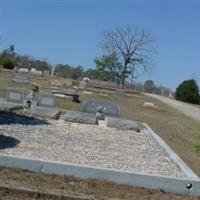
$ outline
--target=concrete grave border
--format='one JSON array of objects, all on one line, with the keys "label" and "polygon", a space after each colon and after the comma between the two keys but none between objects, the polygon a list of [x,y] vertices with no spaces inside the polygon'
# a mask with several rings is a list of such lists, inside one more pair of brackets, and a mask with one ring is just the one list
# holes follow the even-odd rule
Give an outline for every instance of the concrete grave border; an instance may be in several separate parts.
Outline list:
[{"label": "concrete grave border", "polygon": [[122,184],[138,187],[161,190],[172,193],[193,196],[200,196],[200,178],[188,167],[168,145],[154,132],[150,128],[147,124],[143,124],[150,132],[150,133],[162,147],[163,147],[178,166],[186,178],[185,179],[181,179],[164,176],[156,175],[145,174],[132,171],[120,170],[99,167],[95,167],[86,165],[82,165],[64,162],[46,160],[31,158],[27,158],[19,156],[15,156],[5,155],[0,154],[0,166],[20,168],[26,170],[36,172],[40,172],[48,174],[52,174],[73,176],[85,179],[90,178],[95,178],[103,180],[110,181],[117,183]]},{"label": "concrete grave border", "polygon": [[158,142],[161,147],[165,149],[165,150],[173,161],[175,162],[185,176],[190,180],[190,179],[193,180],[200,181],[200,178],[191,170],[189,166],[187,166],[185,162],[181,159],[163,139],[157,134],[145,123],[142,124],[147,128],[149,132],[157,142]]}]

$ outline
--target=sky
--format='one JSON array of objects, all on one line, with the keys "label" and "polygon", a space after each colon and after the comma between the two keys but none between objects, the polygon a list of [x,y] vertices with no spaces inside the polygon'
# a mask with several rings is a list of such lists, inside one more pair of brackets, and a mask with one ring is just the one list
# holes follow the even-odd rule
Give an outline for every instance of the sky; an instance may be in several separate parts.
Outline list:
[{"label": "sky", "polygon": [[81,65],[85,68],[95,68],[94,59],[106,53],[101,49],[99,44],[105,31],[113,30],[116,25],[124,27],[128,25],[136,27],[143,28],[156,37],[155,44],[157,51],[153,56],[153,63],[151,72],[146,74],[141,72],[137,80],[143,82],[148,79],[152,79],[158,85],[162,85],[174,90],[183,80],[193,78],[200,84],[200,1],[169,0],[167,1],[162,0],[158,1],[154,0],[129,1],[125,0],[65,0],[0,0],[0,50],[7,48],[10,44],[14,44],[16,52],[22,54],[30,55],[35,58],[47,60],[51,65],[62,64],[69,64],[75,66]]}]

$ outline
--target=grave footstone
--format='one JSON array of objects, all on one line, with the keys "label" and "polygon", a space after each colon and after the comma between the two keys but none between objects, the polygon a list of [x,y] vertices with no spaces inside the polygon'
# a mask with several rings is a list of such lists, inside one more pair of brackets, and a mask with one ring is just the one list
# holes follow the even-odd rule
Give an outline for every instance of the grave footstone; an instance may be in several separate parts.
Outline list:
[{"label": "grave footstone", "polygon": [[102,113],[108,116],[112,116],[119,117],[120,115],[120,109],[119,105],[112,102],[107,101],[91,100],[86,100],[88,101],[84,101],[81,105],[80,111],[81,110],[83,112],[91,113],[95,113],[95,115],[98,111],[99,107],[103,107],[103,109]]},{"label": "grave footstone", "polygon": [[131,120],[124,119],[122,118],[110,117],[106,117],[105,120],[106,125],[109,127],[115,128],[123,130],[134,130],[138,132],[139,132],[139,128],[137,123]]}]

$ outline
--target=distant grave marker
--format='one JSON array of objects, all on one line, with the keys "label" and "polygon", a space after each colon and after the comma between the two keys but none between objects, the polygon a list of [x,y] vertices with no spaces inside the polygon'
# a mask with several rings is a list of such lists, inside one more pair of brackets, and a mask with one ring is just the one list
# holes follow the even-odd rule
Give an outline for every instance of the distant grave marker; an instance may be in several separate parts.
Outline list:
[{"label": "distant grave marker", "polygon": [[115,82],[107,81],[93,80],[89,80],[88,82],[88,86],[91,87],[99,87],[97,86],[102,87],[107,87],[116,88],[117,84]]},{"label": "distant grave marker", "polygon": [[80,89],[85,90],[87,88],[87,84],[89,84],[85,81],[80,81],[79,86]]},{"label": "distant grave marker", "polygon": [[108,101],[91,100],[87,100],[89,101],[85,101],[81,104],[81,108],[80,108],[82,112],[93,113],[97,113],[100,107],[104,108],[102,110],[103,114],[110,116],[112,116],[119,117],[120,115],[120,109],[119,105]]},{"label": "distant grave marker", "polygon": [[43,72],[43,76],[46,80],[50,75],[50,72],[48,70],[44,70]]},{"label": "distant grave marker", "polygon": [[117,96],[125,97],[126,95],[126,94],[123,90],[119,89],[117,89],[116,88],[115,93]]},{"label": "distant grave marker", "polygon": [[12,73],[11,80],[11,81],[21,83],[31,84],[31,82],[32,80],[30,75],[21,74],[17,73],[13,74]]}]

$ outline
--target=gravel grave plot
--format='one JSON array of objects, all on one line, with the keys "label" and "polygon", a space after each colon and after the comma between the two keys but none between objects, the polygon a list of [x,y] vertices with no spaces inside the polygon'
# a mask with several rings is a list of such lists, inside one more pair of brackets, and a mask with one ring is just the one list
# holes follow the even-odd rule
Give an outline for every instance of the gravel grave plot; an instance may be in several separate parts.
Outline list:
[{"label": "gravel grave plot", "polygon": [[36,158],[47,160],[65,161],[67,162],[107,168],[111,168],[131,171],[143,173],[154,174],[180,178],[186,178],[177,165],[173,162],[165,151],[154,139],[147,130],[143,130],[139,133],[133,130],[127,131],[110,128],[103,126],[81,124],[66,122],[60,119],[61,120],[48,120],[48,123],[29,123],[25,124],[17,123],[0,123],[0,135],[12,137],[19,141],[20,141],[15,147],[11,148],[0,149],[0,154],[9,155],[13,155]]}]

